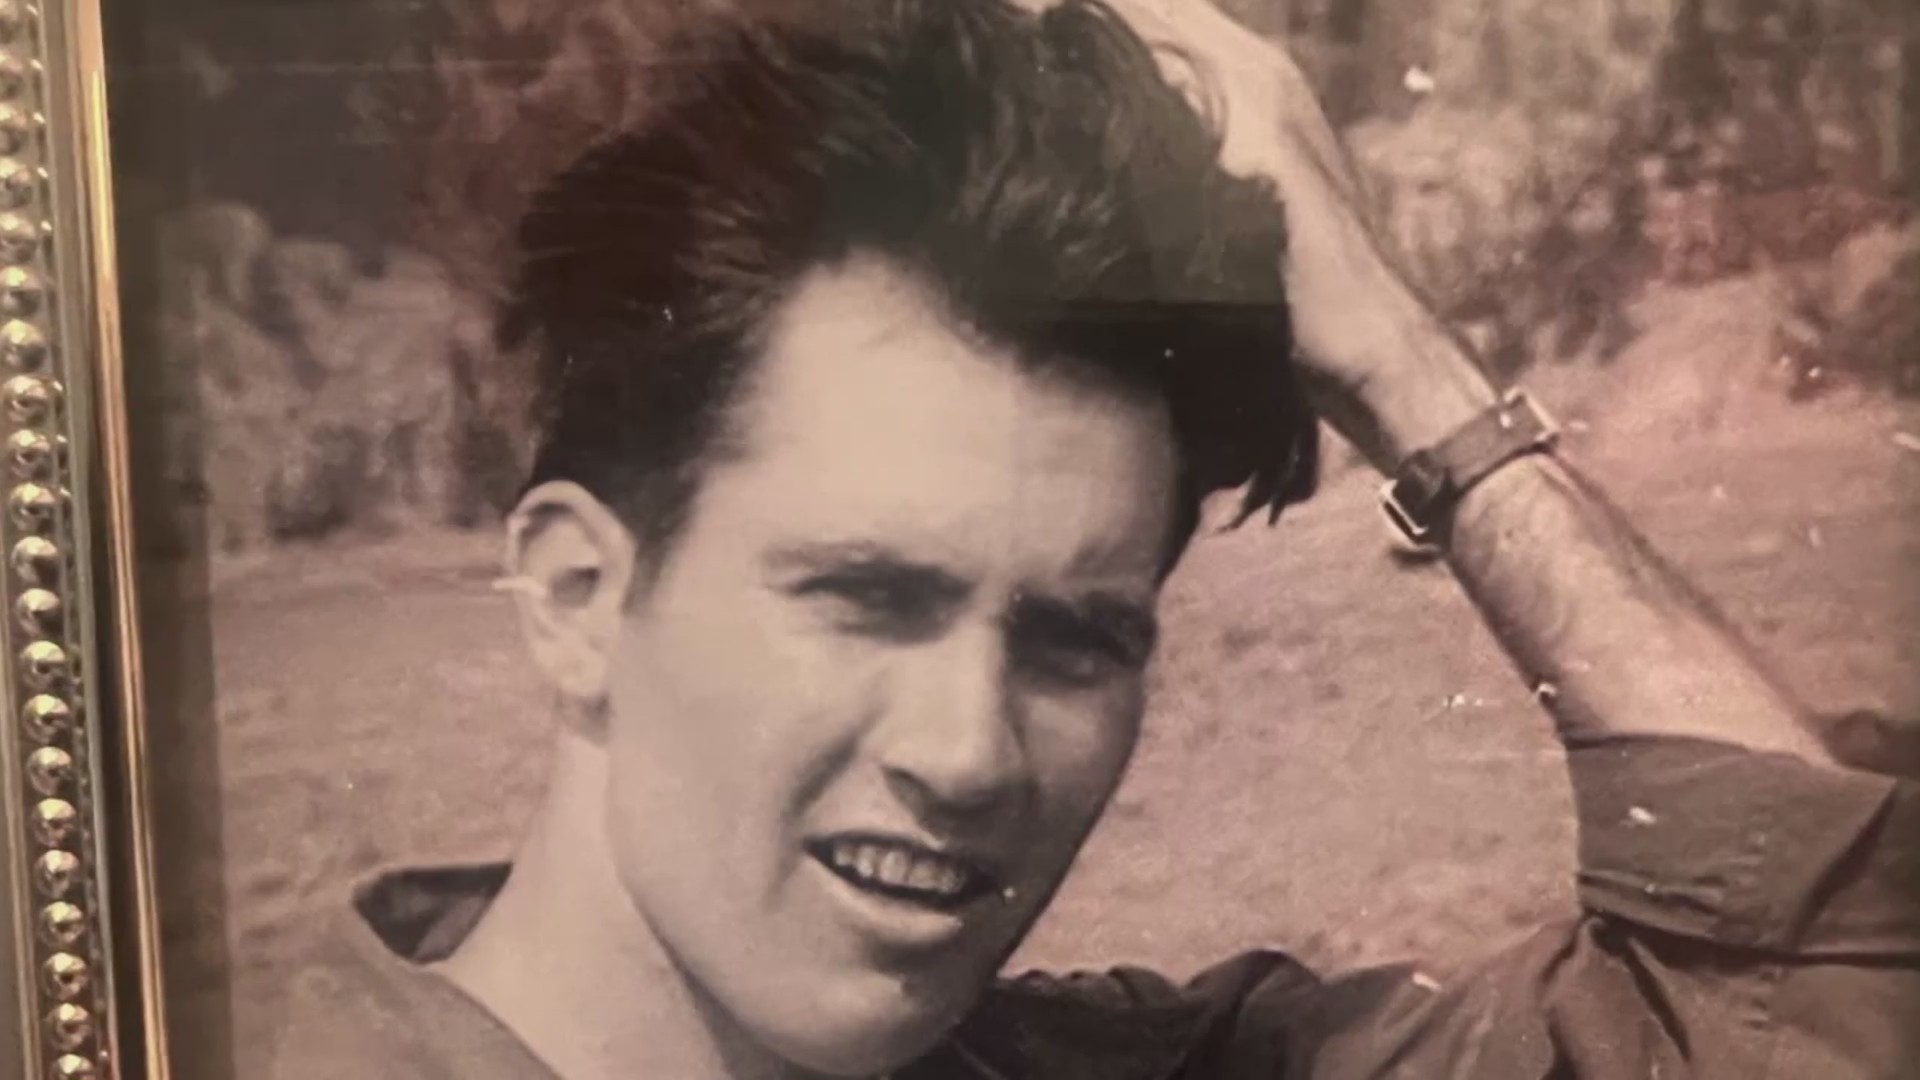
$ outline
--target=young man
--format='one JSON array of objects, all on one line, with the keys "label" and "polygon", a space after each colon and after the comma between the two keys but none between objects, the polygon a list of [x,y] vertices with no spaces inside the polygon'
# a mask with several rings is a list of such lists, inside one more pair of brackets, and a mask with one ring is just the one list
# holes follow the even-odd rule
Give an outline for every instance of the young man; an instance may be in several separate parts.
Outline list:
[{"label": "young man", "polygon": [[[1030,12],[996,0],[870,0],[714,28],[684,47],[702,63],[636,130],[617,132],[546,187],[520,225],[523,264],[501,327],[542,356],[544,445],[509,530],[509,559],[531,652],[559,695],[564,722],[550,789],[510,867],[403,871],[362,890],[354,958],[311,974],[274,1075],[501,1078],[1016,1077],[1898,1077],[1916,1066],[1911,1018],[1920,1006],[1920,812],[1911,786],[1834,766],[1794,703],[1551,446],[1550,433],[1524,399],[1500,395],[1375,251],[1336,143],[1294,68],[1206,5],[1068,2]],[[1403,524],[1436,544],[1550,713],[1566,746],[1582,823],[1581,913],[1443,990],[1382,970],[1322,980],[1277,953],[1249,953],[1180,988],[1139,972],[996,982],[1000,967],[1049,900],[1122,773],[1140,726],[1156,599],[1211,492],[1245,485],[1247,512],[1273,512],[1311,492],[1315,448],[1314,403],[1391,476]],[[1160,73],[1143,37],[1236,81],[1209,129]]]}]

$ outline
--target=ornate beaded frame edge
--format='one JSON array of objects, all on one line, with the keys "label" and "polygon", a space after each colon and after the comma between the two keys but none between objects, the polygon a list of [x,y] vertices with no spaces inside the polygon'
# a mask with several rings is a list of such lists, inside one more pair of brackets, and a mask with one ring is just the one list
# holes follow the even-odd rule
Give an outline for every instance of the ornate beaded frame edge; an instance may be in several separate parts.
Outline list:
[{"label": "ornate beaded frame edge", "polygon": [[136,1058],[150,1078],[165,1076],[144,797],[141,787],[142,732],[127,509],[125,413],[121,387],[101,20],[98,0],[0,0],[0,475],[6,488],[0,519],[0,648],[8,659],[4,679],[9,730],[0,747],[8,859],[4,882],[10,893],[24,1076],[76,1080],[130,1075]]}]

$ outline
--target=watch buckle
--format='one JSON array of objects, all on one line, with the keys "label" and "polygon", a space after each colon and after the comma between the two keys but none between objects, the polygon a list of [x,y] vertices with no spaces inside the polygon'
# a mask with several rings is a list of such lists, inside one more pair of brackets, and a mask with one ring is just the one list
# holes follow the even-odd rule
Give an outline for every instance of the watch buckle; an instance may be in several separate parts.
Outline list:
[{"label": "watch buckle", "polygon": [[1398,480],[1389,480],[1381,487],[1379,495],[1380,503],[1387,517],[1405,539],[1419,547],[1432,547],[1433,529],[1429,526],[1421,524],[1419,520],[1401,501],[1399,489],[1401,485]]}]

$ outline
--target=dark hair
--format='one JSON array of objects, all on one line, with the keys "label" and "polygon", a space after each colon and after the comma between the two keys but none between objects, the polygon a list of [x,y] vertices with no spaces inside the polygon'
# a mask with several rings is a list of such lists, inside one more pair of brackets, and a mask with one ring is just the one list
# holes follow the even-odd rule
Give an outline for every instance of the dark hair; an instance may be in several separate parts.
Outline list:
[{"label": "dark hair", "polygon": [[1283,213],[1267,187],[1227,175],[1217,164],[1218,139],[1159,71],[1147,48],[1103,5],[1074,0],[1033,15],[1000,0],[844,0],[790,6],[785,15],[727,19],[693,32],[662,54],[675,68],[648,118],[593,148],[535,195],[517,230],[520,264],[498,327],[503,346],[536,346],[539,443],[530,484],[563,477],[585,485],[649,540],[666,542],[680,526],[757,349],[758,333],[802,272],[858,252],[873,252],[934,284],[962,318],[1034,363],[1065,361],[1169,402],[1181,454],[1184,492],[1168,565],[1192,533],[1204,494],[1250,482],[1244,511],[1272,513],[1312,493],[1317,465],[1317,425],[1295,380],[1282,279]]}]

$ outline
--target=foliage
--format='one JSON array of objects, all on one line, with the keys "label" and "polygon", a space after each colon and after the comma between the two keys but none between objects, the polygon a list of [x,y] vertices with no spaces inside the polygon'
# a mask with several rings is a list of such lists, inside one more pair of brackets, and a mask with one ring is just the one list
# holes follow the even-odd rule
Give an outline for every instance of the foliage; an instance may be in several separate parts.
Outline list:
[{"label": "foliage", "polygon": [[[1464,0],[1436,5],[1397,0],[1293,4],[1241,0],[1244,8],[1286,8],[1286,24],[1313,44],[1324,93],[1349,120],[1349,139],[1375,187],[1385,227],[1412,273],[1451,318],[1475,332],[1493,365],[1508,374],[1540,359],[1610,358],[1632,338],[1631,303],[1650,283],[1691,286],[1731,275],[1785,269],[1802,282],[1851,235],[1910,213],[1914,166],[1920,11],[1879,0]],[[1826,349],[1827,369],[1897,386],[1910,384],[1916,358]],[[1881,326],[1852,333],[1860,341],[1898,335]],[[1900,319],[1889,304],[1861,318]]]},{"label": "foliage", "polygon": [[[1635,302],[1649,289],[1692,289],[1732,275],[1773,278],[1784,300],[1768,347],[1734,366],[1805,396],[1847,382],[1920,391],[1920,232],[1903,228],[1920,181],[1920,10],[1898,0],[1220,0],[1256,29],[1282,36],[1314,77],[1367,179],[1383,234],[1416,283],[1509,376],[1538,361],[1605,363],[1642,334]],[[373,33],[383,50],[385,105],[361,107],[358,121],[405,149],[418,230],[404,245],[349,243],[311,229],[281,236],[267,217],[196,196],[172,226],[189,268],[169,298],[168,351],[197,359],[195,399],[179,407],[204,423],[178,426],[179,482],[214,506],[222,544],[319,533],[350,523],[470,522],[510,496],[524,448],[523,388],[515,359],[492,349],[485,314],[506,263],[506,229],[540,181],[606,131],[637,122],[672,65],[643,58],[686,7],[642,0],[489,0],[432,7],[433,19]],[[338,214],[340,191],[274,172],[268,198],[308,198]],[[356,83],[342,100],[382,101]],[[222,93],[245,100],[229,71]]]},{"label": "foliage", "polygon": [[276,237],[257,213],[240,205],[208,205],[169,225],[178,292],[167,302],[162,353],[192,370],[172,408],[169,474],[187,504],[203,500],[212,508],[214,543],[230,551],[267,539],[318,535],[349,524],[377,531],[423,522],[462,524],[478,521],[503,503],[519,470],[518,417],[509,382],[476,377],[476,366],[492,355],[487,314],[473,294],[452,285],[439,262],[398,248],[377,267],[358,267],[346,247],[330,241]]}]

